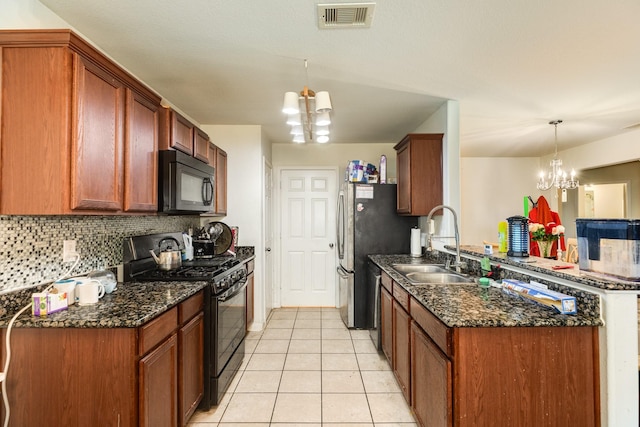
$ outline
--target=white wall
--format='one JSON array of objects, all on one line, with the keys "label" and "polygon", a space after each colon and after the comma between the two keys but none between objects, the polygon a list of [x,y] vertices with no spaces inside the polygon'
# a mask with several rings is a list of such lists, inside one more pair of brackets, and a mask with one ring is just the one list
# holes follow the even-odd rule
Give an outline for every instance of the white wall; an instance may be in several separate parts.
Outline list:
[{"label": "white wall", "polygon": [[36,0],[2,0],[0,4],[1,9],[0,14],[0,29],[28,29],[51,28],[70,28],[69,24],[63,20],[49,9]]},{"label": "white wall", "polygon": [[[387,177],[396,178],[396,155],[393,147],[401,139],[401,135],[396,143],[387,143],[323,144],[303,144],[283,143],[273,144],[272,148],[273,162],[273,167],[292,166],[303,166],[307,167],[320,166],[330,166],[339,168],[339,174],[343,173],[349,161],[354,160],[364,160],[379,167],[380,156],[384,154],[387,158]],[[339,176],[337,181],[341,181],[343,177]]]},{"label": "white wall", "polygon": [[523,197],[531,195],[535,201],[540,194],[536,188],[536,179],[539,169],[538,158],[481,158],[463,157],[461,161],[461,184],[462,212],[461,241],[465,244],[471,244],[476,245],[486,241],[497,243],[497,230],[498,222],[515,215],[523,215],[524,208]]},{"label": "white wall", "polygon": [[[459,124],[459,105],[458,101],[449,100],[437,111],[421,124],[413,133],[443,133],[443,204],[450,206],[457,212],[459,227],[465,220],[461,211],[460,151]],[[437,236],[454,236],[453,216],[447,211],[441,216],[434,217]],[[426,221],[427,217],[421,217],[419,223],[423,234],[429,230]],[[453,243],[445,240],[440,240],[433,243],[436,248],[442,244]]]},{"label": "white wall", "polygon": [[[552,209],[558,211],[559,201],[552,190],[541,192],[535,188],[540,167],[546,167],[552,158],[548,156],[543,158],[477,158],[467,157],[461,158],[462,171],[461,178],[462,200],[461,239],[464,244],[481,244],[483,240],[497,241],[497,222],[510,216],[523,214],[523,197],[530,194],[535,201],[542,194],[546,197]],[[580,180],[580,169],[588,169],[631,161],[640,158],[640,130],[638,130],[559,152],[558,156],[566,167],[576,169]]]},{"label": "white wall", "polygon": [[266,317],[264,308],[265,292],[272,292],[264,289],[263,273],[264,249],[262,225],[263,205],[263,156],[270,157],[269,143],[263,139],[262,126],[244,125],[202,125],[202,129],[207,133],[214,144],[227,152],[227,217],[204,217],[201,221],[203,225],[211,221],[221,221],[231,226],[239,226],[238,242],[239,246],[255,246],[255,320],[256,325],[264,323]]}]

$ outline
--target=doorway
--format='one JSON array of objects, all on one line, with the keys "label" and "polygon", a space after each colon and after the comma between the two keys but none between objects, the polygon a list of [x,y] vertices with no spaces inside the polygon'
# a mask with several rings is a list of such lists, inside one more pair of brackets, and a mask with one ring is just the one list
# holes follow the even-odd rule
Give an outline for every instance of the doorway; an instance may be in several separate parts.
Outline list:
[{"label": "doorway", "polygon": [[335,215],[337,188],[337,172],[336,168],[324,169],[313,169],[293,168],[280,170],[279,230],[281,238],[279,255],[280,263],[280,302],[282,307],[293,306],[303,307],[317,306],[336,307]]}]

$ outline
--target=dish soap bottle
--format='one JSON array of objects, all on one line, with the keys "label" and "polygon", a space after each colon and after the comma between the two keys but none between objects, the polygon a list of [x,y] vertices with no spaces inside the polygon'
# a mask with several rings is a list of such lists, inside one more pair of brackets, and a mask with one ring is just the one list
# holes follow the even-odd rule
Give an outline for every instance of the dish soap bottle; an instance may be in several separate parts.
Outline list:
[{"label": "dish soap bottle", "polygon": [[498,247],[500,253],[505,253],[508,251],[508,247],[507,234],[508,225],[506,221],[500,221],[498,224]]}]

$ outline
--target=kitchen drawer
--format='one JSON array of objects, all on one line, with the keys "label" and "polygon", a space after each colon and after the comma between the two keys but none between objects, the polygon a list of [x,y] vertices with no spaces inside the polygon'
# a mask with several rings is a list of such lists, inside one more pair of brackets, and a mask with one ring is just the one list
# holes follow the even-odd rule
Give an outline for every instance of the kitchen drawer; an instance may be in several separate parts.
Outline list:
[{"label": "kitchen drawer", "polygon": [[173,308],[151,321],[142,326],[139,331],[140,335],[139,340],[139,355],[143,355],[153,348],[172,334],[176,329],[178,325],[178,307],[173,307]]},{"label": "kitchen drawer", "polygon": [[411,297],[410,300],[410,311],[413,319],[426,333],[431,339],[448,357],[452,357],[451,344],[451,329],[444,324],[438,319],[418,301]]},{"label": "kitchen drawer", "polygon": [[390,276],[386,273],[383,271],[381,271],[381,283],[384,288],[390,293],[392,293],[392,280]]},{"label": "kitchen drawer", "polygon": [[186,323],[196,315],[203,310],[204,292],[200,291],[199,293],[182,302],[178,307],[178,312],[179,324],[183,325]]},{"label": "kitchen drawer", "polygon": [[403,308],[410,314],[410,304],[409,302],[410,298],[409,294],[402,286],[395,282],[393,282],[393,290],[392,295]]}]

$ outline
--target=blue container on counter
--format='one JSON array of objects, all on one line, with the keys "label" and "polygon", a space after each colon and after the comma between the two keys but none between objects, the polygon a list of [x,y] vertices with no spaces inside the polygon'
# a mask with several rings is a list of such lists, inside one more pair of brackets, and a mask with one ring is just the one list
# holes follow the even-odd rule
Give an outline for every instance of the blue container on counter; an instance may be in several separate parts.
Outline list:
[{"label": "blue container on counter", "polygon": [[578,218],[576,220],[578,247],[578,257],[580,270],[590,271],[613,276],[625,280],[640,281],[640,219],[592,219]]}]

